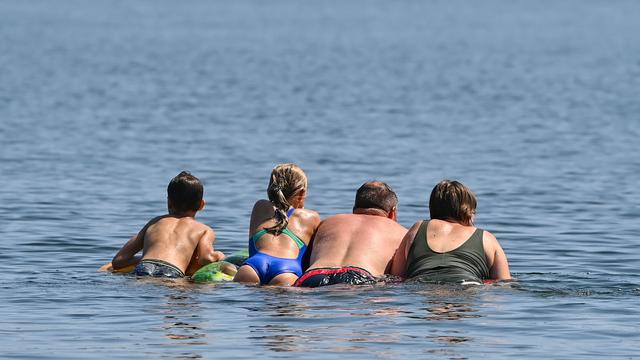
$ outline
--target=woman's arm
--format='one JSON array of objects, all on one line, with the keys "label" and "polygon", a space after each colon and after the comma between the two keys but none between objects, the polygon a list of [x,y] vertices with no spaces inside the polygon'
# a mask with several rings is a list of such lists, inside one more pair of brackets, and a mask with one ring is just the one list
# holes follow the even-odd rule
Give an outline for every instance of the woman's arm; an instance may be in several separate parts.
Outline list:
[{"label": "woman's arm", "polygon": [[407,259],[409,251],[413,243],[414,239],[422,221],[418,221],[411,227],[404,237],[399,246],[396,250],[391,262],[390,270],[390,274],[404,278],[406,278],[407,263]]},{"label": "woman's arm", "polygon": [[506,255],[495,236],[488,231],[484,231],[483,238],[483,243],[485,251],[485,255],[490,269],[490,275],[492,280],[507,280],[511,279],[508,261]]}]

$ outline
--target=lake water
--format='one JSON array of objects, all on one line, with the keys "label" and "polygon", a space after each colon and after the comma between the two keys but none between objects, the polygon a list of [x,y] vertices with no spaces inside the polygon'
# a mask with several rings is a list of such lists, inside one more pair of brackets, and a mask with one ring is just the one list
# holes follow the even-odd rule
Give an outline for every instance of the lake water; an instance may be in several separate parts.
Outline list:
[{"label": "lake water", "polygon": [[[452,1],[251,1],[86,1],[2,0],[0,10],[0,357],[13,359],[190,358],[450,358],[637,358],[640,338],[640,221],[640,145],[640,2],[630,0]],[[203,179],[208,206],[198,217],[217,231],[217,249],[230,253],[246,247],[249,215],[254,200],[264,197],[270,169],[279,162],[297,162],[307,171],[310,185],[307,206],[325,216],[350,211],[357,186],[369,179],[386,180],[400,195],[399,222],[406,226],[428,216],[427,201],[432,186],[444,177],[461,180],[479,195],[477,225],[493,232],[505,248],[516,283],[467,288],[402,284],[354,289],[338,287],[309,290],[146,280],[96,272],[148,219],[165,211],[166,184],[184,168]]]}]

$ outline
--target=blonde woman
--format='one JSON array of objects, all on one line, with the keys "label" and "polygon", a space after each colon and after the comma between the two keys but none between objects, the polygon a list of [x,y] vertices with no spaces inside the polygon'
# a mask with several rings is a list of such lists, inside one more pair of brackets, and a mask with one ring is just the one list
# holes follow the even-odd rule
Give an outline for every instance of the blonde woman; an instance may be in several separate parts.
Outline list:
[{"label": "blonde woman", "polygon": [[302,273],[302,261],[308,246],[320,223],[320,217],[318,213],[304,208],[307,191],[307,177],[301,168],[294,164],[282,164],[275,167],[272,171],[267,191],[268,200],[260,200],[256,202],[252,210],[249,233],[249,257],[241,267],[235,277],[234,281],[246,283],[259,283],[263,285],[280,285],[289,286],[293,284]]},{"label": "blonde woman", "polygon": [[487,280],[503,280],[510,279],[509,265],[505,254],[495,236],[489,232],[473,227],[477,203],[476,197],[469,188],[457,181],[443,180],[435,186],[430,196],[429,207],[431,219],[415,223],[405,236],[393,259],[391,274],[407,278],[417,278],[430,282],[446,282],[481,283]]}]

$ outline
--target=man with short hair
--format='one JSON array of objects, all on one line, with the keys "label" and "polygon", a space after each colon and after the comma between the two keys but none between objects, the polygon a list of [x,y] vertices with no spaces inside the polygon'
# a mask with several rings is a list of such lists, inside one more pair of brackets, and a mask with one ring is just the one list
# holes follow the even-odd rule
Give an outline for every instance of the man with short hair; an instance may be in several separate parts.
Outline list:
[{"label": "man with short hair", "polygon": [[375,283],[377,278],[389,272],[392,257],[408,229],[397,223],[397,196],[388,185],[380,181],[372,181],[364,184],[358,189],[352,214],[339,214],[326,219],[320,225],[313,241],[309,268],[298,280],[295,285],[303,287],[314,287],[338,284],[347,284],[358,285]]}]

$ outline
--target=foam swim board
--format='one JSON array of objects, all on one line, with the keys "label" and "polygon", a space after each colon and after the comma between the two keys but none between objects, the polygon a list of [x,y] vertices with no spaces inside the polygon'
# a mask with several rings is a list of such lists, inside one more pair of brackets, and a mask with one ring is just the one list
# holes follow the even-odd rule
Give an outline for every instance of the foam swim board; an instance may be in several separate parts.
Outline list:
[{"label": "foam swim board", "polygon": [[235,275],[239,266],[241,266],[248,256],[248,250],[242,250],[226,257],[224,261],[215,262],[202,267],[193,274],[191,278],[194,282],[201,283],[212,282],[231,281]]},{"label": "foam swim board", "polygon": [[241,266],[246,260],[249,256],[249,252],[245,249],[234,253],[228,256],[223,260],[227,262],[228,262],[237,266]]},{"label": "foam swim board", "polygon": [[232,281],[237,271],[237,267],[234,264],[224,261],[213,262],[202,267],[198,270],[191,276],[191,280],[197,283],[215,282]]}]

